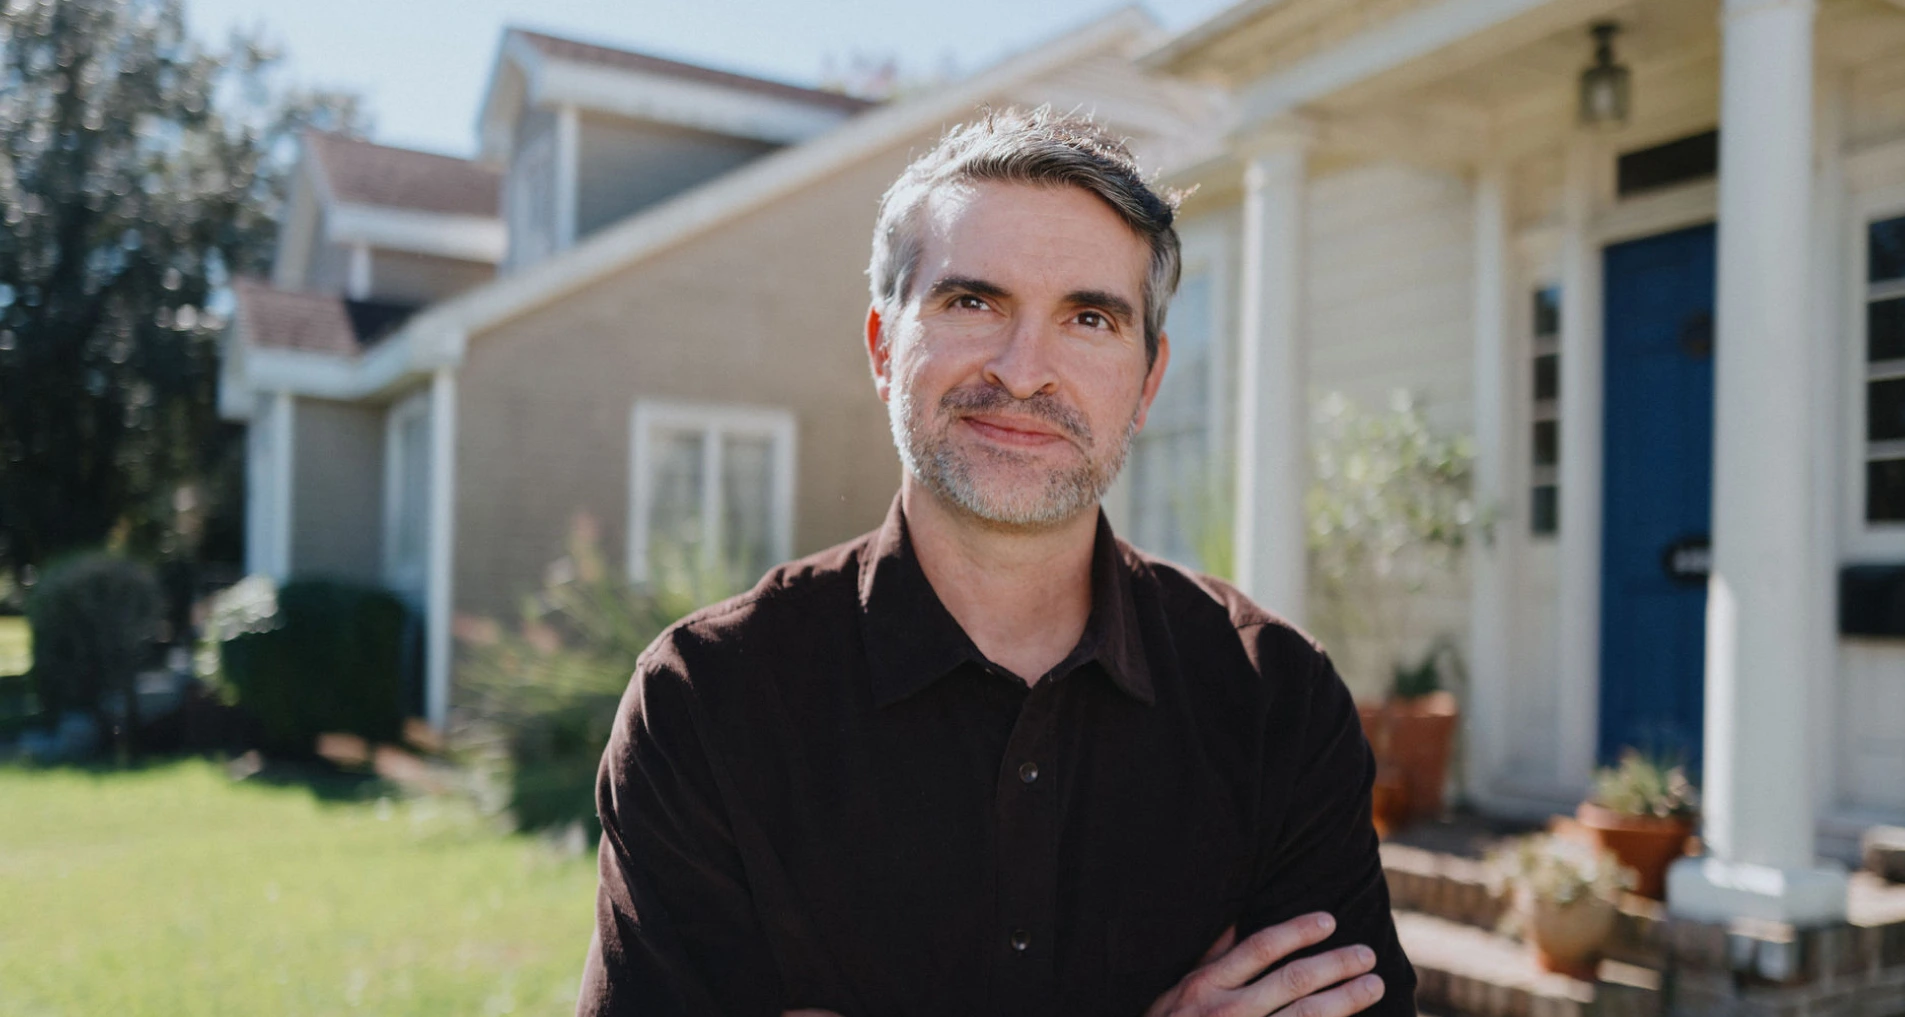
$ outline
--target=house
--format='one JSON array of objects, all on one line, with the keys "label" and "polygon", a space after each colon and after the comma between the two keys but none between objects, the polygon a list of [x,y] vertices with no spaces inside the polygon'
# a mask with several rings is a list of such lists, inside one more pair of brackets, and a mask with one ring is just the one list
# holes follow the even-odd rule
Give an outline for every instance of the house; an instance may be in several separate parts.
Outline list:
[{"label": "house", "polygon": [[1146,55],[1153,71],[1222,89],[1234,112],[1222,149],[1169,175],[1201,186],[1182,211],[1187,265],[1173,346],[1209,347],[1211,398],[1187,406],[1185,445],[1234,478],[1236,573],[1249,593],[1299,619],[1316,606],[1303,555],[1307,406],[1329,391],[1376,403],[1394,386],[1414,389],[1436,427],[1476,437],[1478,496],[1497,521],[1465,571],[1421,595],[1412,637],[1459,636],[1466,652],[1466,791],[1490,812],[1537,817],[1573,809],[1593,768],[1629,745],[1682,749],[1704,764],[1706,858],[1677,865],[1668,892],[1674,914],[1713,922],[1748,917],[1813,926],[1845,918],[1847,876],[1819,855],[1843,855],[1864,826],[1905,819],[1905,256],[1905,4],[1872,0],[1245,0]]},{"label": "house", "polygon": [[[539,585],[579,514],[596,521],[608,554],[637,582],[664,582],[684,574],[741,589],[778,560],[821,549],[877,526],[896,488],[899,466],[859,339],[868,300],[864,273],[878,198],[911,158],[987,102],[1090,109],[1129,136],[1153,166],[1184,159],[1206,139],[1219,106],[1208,88],[1147,75],[1134,60],[1162,40],[1150,18],[1131,8],[1097,20],[950,86],[883,105],[514,29],[505,34],[480,115],[481,156],[445,172],[491,175],[499,204],[485,221],[484,279],[422,299],[386,280],[383,240],[427,211],[388,201],[378,206],[385,230],[345,235],[336,226],[355,206],[334,191],[333,150],[364,153],[375,147],[317,135],[306,152],[311,197],[295,204],[276,279],[240,284],[221,398],[228,414],[252,420],[253,568],[281,576],[327,571],[385,582],[412,600],[425,623],[424,713],[441,725],[454,695],[452,620],[457,613],[509,618]],[[438,222],[441,241],[475,224]]]}]

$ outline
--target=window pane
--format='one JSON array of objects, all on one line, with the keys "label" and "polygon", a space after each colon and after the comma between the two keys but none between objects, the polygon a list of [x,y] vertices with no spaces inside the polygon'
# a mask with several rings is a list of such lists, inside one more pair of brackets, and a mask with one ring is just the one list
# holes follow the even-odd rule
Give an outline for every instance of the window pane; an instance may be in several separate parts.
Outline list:
[{"label": "window pane", "polygon": [[1873,302],[1868,305],[1868,360],[1874,362],[1905,358],[1905,297]]},{"label": "window pane", "polygon": [[1558,464],[1558,421],[1539,421],[1534,424],[1533,435],[1533,466],[1552,466]]},{"label": "window pane", "polygon": [[722,442],[722,550],[724,577],[729,591],[749,589],[775,563],[771,529],[772,523],[773,451],[771,438],[760,435],[726,435]]},{"label": "window pane", "polygon": [[1198,429],[1159,433],[1148,428],[1134,442],[1129,467],[1132,515],[1132,540],[1138,547],[1191,568],[1206,570],[1220,563],[1206,562],[1204,551],[1216,527],[1228,525],[1228,515],[1209,481],[1207,431]]},{"label": "window pane", "polygon": [[1866,519],[1872,522],[1905,522],[1905,459],[1882,459],[1867,462]]},{"label": "window pane", "polygon": [[696,590],[702,569],[700,557],[704,539],[704,525],[702,517],[703,468],[704,434],[696,431],[658,430],[650,436],[654,455],[649,524],[649,567],[651,584],[682,590]]},{"label": "window pane", "polygon": [[1905,277],[1905,216],[1873,223],[1869,228],[1868,241],[1868,254],[1869,280],[1874,282]]},{"label": "window pane", "polygon": [[1531,532],[1536,535],[1547,535],[1556,533],[1558,528],[1558,488],[1554,485],[1542,485],[1532,488],[1531,507]]},{"label": "window pane", "polygon": [[1539,401],[1548,401],[1558,398],[1559,354],[1546,354],[1534,358],[1534,400]]},{"label": "window pane", "polygon": [[399,465],[402,472],[398,480],[397,507],[392,555],[397,568],[404,569],[421,566],[425,553],[427,508],[430,478],[429,474],[430,430],[428,416],[418,414],[404,419],[399,426]]},{"label": "window pane", "polygon": [[1905,438],[1905,377],[1868,383],[1867,389],[1867,414],[1868,420],[1867,437],[1869,441],[1885,441]]},{"label": "window pane", "polygon": [[1549,287],[1534,292],[1533,334],[1537,337],[1547,337],[1557,335],[1559,330],[1559,307],[1560,293],[1558,287]]},{"label": "window pane", "polygon": [[1159,391],[1147,418],[1147,428],[1168,429],[1209,427],[1211,366],[1210,279],[1209,273],[1199,272],[1185,277],[1169,310],[1167,330],[1171,343],[1171,358]]}]

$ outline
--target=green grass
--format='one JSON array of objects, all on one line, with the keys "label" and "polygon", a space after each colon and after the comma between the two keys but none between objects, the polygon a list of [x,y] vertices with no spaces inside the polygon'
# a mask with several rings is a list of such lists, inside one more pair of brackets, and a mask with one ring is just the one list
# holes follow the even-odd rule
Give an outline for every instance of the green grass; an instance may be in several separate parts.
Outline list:
[{"label": "green grass", "polygon": [[31,635],[26,619],[22,616],[0,616],[0,675],[24,674],[32,666]]},{"label": "green grass", "polygon": [[327,799],[306,785],[231,781],[216,764],[194,760],[127,771],[37,770],[0,766],[0,1015],[571,1014],[592,921],[594,856],[562,857],[538,840],[501,834],[457,799]]}]

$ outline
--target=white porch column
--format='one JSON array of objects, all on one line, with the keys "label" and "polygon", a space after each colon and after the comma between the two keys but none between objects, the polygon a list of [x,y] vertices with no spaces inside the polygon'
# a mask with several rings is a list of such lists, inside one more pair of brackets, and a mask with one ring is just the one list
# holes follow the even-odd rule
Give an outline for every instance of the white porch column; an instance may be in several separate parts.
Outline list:
[{"label": "white porch column", "polygon": [[1712,570],[1708,593],[1704,772],[1706,858],[1680,861],[1670,872],[1668,899],[1674,914],[1704,920],[1756,917],[1807,925],[1844,919],[1844,873],[1816,866],[1809,715],[1829,704],[1817,702],[1809,639],[1813,464],[1810,454],[1815,350],[1810,309],[1814,0],[1726,0],[1723,26]]},{"label": "white porch column", "polygon": [[1474,502],[1494,526],[1486,539],[1476,539],[1471,551],[1470,670],[1473,694],[1464,706],[1469,747],[1465,784],[1472,796],[1484,792],[1499,775],[1505,753],[1509,624],[1514,552],[1523,521],[1502,510],[1514,502],[1508,481],[1512,444],[1509,408],[1512,404],[1508,316],[1508,223],[1506,174],[1500,165],[1483,167],[1475,182],[1473,213],[1473,362],[1475,447]]},{"label": "white porch column", "polygon": [[452,590],[454,534],[456,419],[456,378],[451,368],[439,368],[433,377],[430,400],[430,465],[425,590],[425,706],[428,722],[440,732],[447,727],[453,646],[451,638],[453,614]]},{"label": "white porch column", "polygon": [[1568,145],[1564,184],[1559,337],[1560,361],[1558,536],[1559,568],[1557,639],[1560,648],[1556,694],[1556,778],[1561,787],[1585,793],[1596,758],[1599,724],[1601,609],[1604,362],[1601,311],[1603,293],[1600,248],[1590,229],[1594,210],[1594,170],[1604,151],[1591,134],[1577,130]]},{"label": "white porch column", "polygon": [[1304,496],[1308,478],[1307,420],[1309,412],[1302,321],[1305,180],[1310,134],[1301,124],[1280,124],[1244,144],[1248,159],[1244,174],[1236,494],[1234,546],[1236,576],[1242,590],[1262,605],[1299,623],[1305,614],[1307,568]]}]

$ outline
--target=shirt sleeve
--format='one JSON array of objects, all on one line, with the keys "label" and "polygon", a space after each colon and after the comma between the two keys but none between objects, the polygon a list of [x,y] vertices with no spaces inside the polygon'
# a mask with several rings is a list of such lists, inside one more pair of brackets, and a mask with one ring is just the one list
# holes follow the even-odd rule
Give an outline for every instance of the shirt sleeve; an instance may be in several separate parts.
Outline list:
[{"label": "shirt sleeve", "polygon": [[[1375,972],[1384,979],[1384,997],[1363,1013],[1372,1017],[1413,1017],[1416,975],[1398,940],[1371,814],[1371,792],[1376,766],[1351,695],[1326,655],[1304,641],[1300,649],[1265,647],[1265,667],[1284,665],[1308,679],[1292,682],[1286,694],[1271,704],[1269,764],[1275,772],[1266,782],[1273,792],[1265,822],[1278,831],[1260,857],[1260,869],[1238,926],[1238,937],[1310,912],[1323,911],[1335,916],[1336,930],[1328,940],[1297,955],[1306,956],[1349,944],[1365,944],[1377,953]],[[1295,641],[1287,630],[1278,634]]]},{"label": "shirt sleeve", "polygon": [[780,980],[754,910],[743,867],[696,720],[691,694],[683,677],[651,661],[644,656],[621,703],[598,774],[596,798],[603,831],[599,846],[596,921],[578,997],[578,1017],[670,1017],[674,1015],[779,1015]]}]

